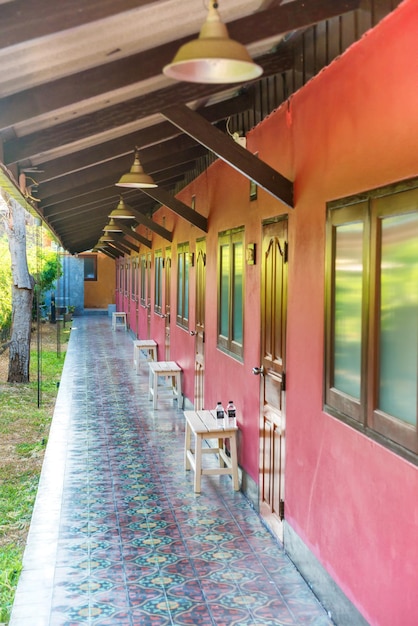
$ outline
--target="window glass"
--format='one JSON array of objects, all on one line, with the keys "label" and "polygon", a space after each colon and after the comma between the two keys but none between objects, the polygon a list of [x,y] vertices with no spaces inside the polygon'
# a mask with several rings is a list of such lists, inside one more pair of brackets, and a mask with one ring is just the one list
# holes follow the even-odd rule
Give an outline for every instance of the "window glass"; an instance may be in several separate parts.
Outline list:
[{"label": "window glass", "polygon": [[244,289],[243,285],[244,273],[244,228],[219,233],[218,245],[218,347],[227,352],[240,357],[243,357],[243,305]]},{"label": "window glass", "polygon": [[189,244],[180,244],[177,251],[178,257],[177,280],[177,323],[184,328],[188,328],[189,308]]},{"label": "window glass", "polygon": [[97,281],[97,255],[92,255],[83,257],[84,263],[84,281]]},{"label": "window glass", "polygon": [[351,224],[341,225],[336,228],[335,256],[334,323],[334,388],[356,398],[360,399],[361,372],[361,342],[363,259],[363,223],[352,223]]},{"label": "window glass", "polygon": [[235,343],[242,344],[243,342],[243,246],[242,242],[236,242],[233,246],[233,318],[232,339]]},{"label": "window glass", "polygon": [[384,218],[381,223],[380,326],[379,357],[380,376],[378,409],[410,424],[417,425],[418,337],[418,214],[410,214]]},{"label": "window glass", "polygon": [[230,259],[229,261],[230,254],[229,245],[221,245],[220,250],[220,332],[221,336],[228,337],[229,321],[229,283]]}]

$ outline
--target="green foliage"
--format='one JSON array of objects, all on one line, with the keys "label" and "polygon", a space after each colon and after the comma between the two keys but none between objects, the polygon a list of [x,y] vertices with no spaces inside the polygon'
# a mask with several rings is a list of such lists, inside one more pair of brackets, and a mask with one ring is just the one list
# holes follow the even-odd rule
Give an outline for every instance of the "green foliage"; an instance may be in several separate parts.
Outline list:
[{"label": "green foliage", "polygon": [[23,548],[17,547],[12,544],[5,546],[4,550],[0,550],[0,623],[7,623],[9,619],[14,596],[14,592],[21,571],[22,565],[21,566]]},{"label": "green foliage", "polygon": [[11,324],[11,262],[7,236],[4,234],[0,238],[0,320],[0,331],[9,329]]}]

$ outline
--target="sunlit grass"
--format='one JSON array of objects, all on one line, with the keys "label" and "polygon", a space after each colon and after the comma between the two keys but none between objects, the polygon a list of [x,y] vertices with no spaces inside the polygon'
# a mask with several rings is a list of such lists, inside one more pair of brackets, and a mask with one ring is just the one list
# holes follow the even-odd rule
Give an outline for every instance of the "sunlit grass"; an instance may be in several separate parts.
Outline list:
[{"label": "sunlit grass", "polygon": [[[30,384],[14,384],[0,383],[0,623],[7,623],[9,619],[15,591],[21,569],[22,556],[33,510],[45,448],[47,443],[50,425],[65,356],[65,350],[70,330],[66,329],[60,336],[61,351],[58,351],[53,338],[48,341],[48,345],[42,345],[41,359],[38,359],[36,341],[32,343],[30,370]],[[56,329],[48,329],[50,334]]]}]

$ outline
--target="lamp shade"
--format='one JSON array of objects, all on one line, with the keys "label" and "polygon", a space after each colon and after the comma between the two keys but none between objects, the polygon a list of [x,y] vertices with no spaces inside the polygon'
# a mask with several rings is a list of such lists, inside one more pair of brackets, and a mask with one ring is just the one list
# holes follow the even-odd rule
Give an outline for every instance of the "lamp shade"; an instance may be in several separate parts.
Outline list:
[{"label": "lamp shade", "polygon": [[116,224],[113,218],[112,217],[109,221],[109,222],[103,229],[104,233],[107,234],[113,232],[122,232],[122,231]]},{"label": "lamp shade", "polygon": [[123,175],[120,179],[115,185],[119,187],[134,188],[153,188],[158,186],[154,181],[151,176],[147,175],[144,171],[139,159],[139,155],[136,149],[135,155],[134,162],[129,172]]},{"label": "lamp shade", "polygon": [[113,218],[130,220],[134,220],[135,219],[130,210],[128,206],[121,195],[119,202],[116,208],[112,210],[108,217]]},{"label": "lamp shade", "polygon": [[229,38],[227,29],[221,20],[214,1],[211,0],[207,18],[201,29],[198,39],[193,40],[181,46],[172,62],[163,68],[163,73],[167,76],[182,81],[200,83],[233,83],[251,80],[260,77],[264,70],[252,60],[245,46]]}]

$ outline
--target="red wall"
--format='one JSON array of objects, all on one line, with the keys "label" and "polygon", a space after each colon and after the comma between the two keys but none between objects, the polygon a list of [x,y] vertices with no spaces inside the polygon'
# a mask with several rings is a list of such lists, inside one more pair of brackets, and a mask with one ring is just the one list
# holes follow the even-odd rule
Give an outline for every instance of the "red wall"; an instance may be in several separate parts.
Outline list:
[{"label": "red wall", "polygon": [[[369,622],[380,626],[412,626],[418,624],[418,468],[323,412],[324,287],[325,216],[326,202],[417,175],[418,131],[417,35],[418,7],[416,0],[408,0],[248,134],[248,148],[294,182],[295,208],[289,211],[289,279],[287,356],[286,523],[292,527]],[[209,407],[233,397],[237,407],[241,432],[240,465],[258,483],[259,459],[259,380],[250,370],[260,362],[260,259],[255,266],[245,266],[245,361],[241,363],[216,349],[217,233],[244,224],[246,243],[255,243],[260,251],[262,219],[288,212],[287,207],[259,188],[257,201],[249,201],[249,181],[230,167],[219,161],[177,196],[189,205],[195,194],[197,211],[208,217],[210,231],[206,234],[163,207],[153,218],[175,233],[172,244],[171,355],[184,369],[184,394],[193,402],[194,388],[194,338],[175,324],[176,244],[188,241],[193,252],[196,238],[207,237],[207,271],[205,405]],[[152,313],[150,334],[159,344],[159,359],[163,358],[164,320]],[[190,330],[194,330],[194,267],[190,271]],[[171,245],[153,234],[153,251]]]}]

